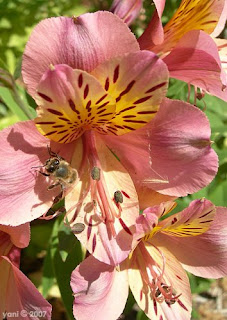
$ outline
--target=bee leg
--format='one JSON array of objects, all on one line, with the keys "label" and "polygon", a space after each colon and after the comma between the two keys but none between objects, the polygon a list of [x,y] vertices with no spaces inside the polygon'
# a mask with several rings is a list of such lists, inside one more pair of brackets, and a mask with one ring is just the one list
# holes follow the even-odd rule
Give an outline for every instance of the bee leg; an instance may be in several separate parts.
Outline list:
[{"label": "bee leg", "polygon": [[59,160],[63,160],[63,158],[61,157],[56,153],[51,150],[50,146],[47,145],[48,152],[50,156],[51,157],[55,157],[59,159]]},{"label": "bee leg", "polygon": [[55,183],[57,184],[53,184],[48,187],[48,190],[50,190],[62,184],[59,182]]},{"label": "bee leg", "polygon": [[51,158],[52,157],[57,157],[58,156],[57,153],[53,152],[50,147],[51,146],[47,145],[48,152]]},{"label": "bee leg", "polygon": [[44,176],[46,176],[46,177],[51,175],[37,170],[35,171],[37,171]]}]

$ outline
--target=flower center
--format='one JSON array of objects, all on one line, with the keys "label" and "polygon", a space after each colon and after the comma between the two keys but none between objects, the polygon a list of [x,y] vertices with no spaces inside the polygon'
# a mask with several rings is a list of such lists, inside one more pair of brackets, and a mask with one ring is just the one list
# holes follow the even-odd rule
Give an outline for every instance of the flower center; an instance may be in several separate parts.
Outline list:
[{"label": "flower center", "polygon": [[152,245],[158,252],[161,257],[162,265],[158,264],[151,256],[147,249],[146,249],[145,245],[143,241],[141,241],[138,246],[140,251],[140,254],[143,260],[143,263],[141,263],[141,259],[137,259],[140,269],[141,275],[146,286],[144,286],[141,293],[148,293],[147,290],[150,290],[150,296],[154,302],[155,306],[157,302],[160,303],[165,302],[170,305],[175,303],[181,294],[177,295],[174,290],[171,281],[165,273],[165,258],[162,253],[156,246]]},{"label": "flower center", "polygon": [[[88,223],[91,227],[102,222],[106,224],[112,237],[116,237],[116,231],[114,225],[116,219],[119,219],[122,224],[121,214],[123,209],[122,205],[125,205],[125,201],[130,199],[130,196],[123,190],[114,189],[107,183],[105,173],[102,169],[102,165],[97,151],[95,135],[93,131],[86,131],[82,137],[83,147],[83,155],[81,164],[77,174],[82,182],[87,175],[86,182],[83,188],[82,195],[76,205],[77,208],[76,213],[69,223],[72,224],[76,219],[78,213],[83,206],[85,213],[88,213]],[[84,199],[89,199],[88,202]],[[113,181],[109,183],[113,184]]]}]

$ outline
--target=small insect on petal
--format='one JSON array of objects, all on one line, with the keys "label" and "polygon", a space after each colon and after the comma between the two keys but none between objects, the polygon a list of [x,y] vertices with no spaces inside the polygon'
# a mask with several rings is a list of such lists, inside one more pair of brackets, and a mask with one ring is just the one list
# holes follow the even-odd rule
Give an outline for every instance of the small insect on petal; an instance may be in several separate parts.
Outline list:
[{"label": "small insect on petal", "polygon": [[75,223],[77,224],[73,225],[72,230],[73,233],[78,234],[82,232],[85,228],[85,225],[82,223]]},{"label": "small insect on petal", "polygon": [[115,191],[114,194],[114,199],[116,203],[123,203],[123,196],[121,192],[122,191],[117,190],[119,191]]},{"label": "small insect on petal", "polygon": [[96,181],[100,180],[100,168],[99,168],[95,166],[95,167],[92,168],[91,172],[91,176],[93,180],[98,180]]}]

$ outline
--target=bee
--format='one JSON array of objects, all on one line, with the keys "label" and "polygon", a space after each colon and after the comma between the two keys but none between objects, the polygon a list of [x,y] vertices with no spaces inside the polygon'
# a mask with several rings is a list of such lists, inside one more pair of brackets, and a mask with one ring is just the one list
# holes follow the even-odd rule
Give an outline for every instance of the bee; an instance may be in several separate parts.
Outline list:
[{"label": "bee", "polygon": [[[76,181],[78,177],[78,174],[76,169],[72,168],[70,164],[63,158],[56,153],[52,151],[50,147],[48,146],[47,146],[50,157],[42,166],[38,166],[44,168],[45,171],[37,171],[42,175],[47,177],[47,176],[52,178],[53,182],[48,188],[48,190],[50,190],[58,186],[60,186],[61,190],[61,192],[54,198],[52,206],[50,209],[64,198],[64,193],[65,189],[70,188]],[[34,167],[32,168],[36,168],[38,167]]]}]

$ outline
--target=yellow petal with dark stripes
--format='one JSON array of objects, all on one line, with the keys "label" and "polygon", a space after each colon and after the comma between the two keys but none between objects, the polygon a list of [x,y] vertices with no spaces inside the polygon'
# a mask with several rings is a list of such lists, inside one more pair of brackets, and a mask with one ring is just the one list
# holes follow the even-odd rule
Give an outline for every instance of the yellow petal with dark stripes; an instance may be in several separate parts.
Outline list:
[{"label": "yellow petal with dark stripes", "polygon": [[108,131],[116,135],[121,135],[144,126],[154,117],[159,108],[159,106],[166,93],[168,84],[168,71],[166,65],[154,54],[148,51],[140,51],[135,53],[131,53],[122,57],[112,59],[97,67],[92,73],[98,80],[109,94],[116,100],[116,114],[105,126]]},{"label": "yellow petal with dark stripes", "polygon": [[106,133],[106,130],[102,129],[105,124],[115,116],[115,100],[104,90],[99,82],[91,75],[81,70],[74,70],[70,67],[66,65],[57,65],[45,73],[38,87],[36,101],[39,106],[37,109],[38,116],[35,120],[37,128],[42,134],[51,140],[63,143],[71,142],[81,136],[85,130],[93,129],[101,133]]},{"label": "yellow petal with dark stripes", "polygon": [[175,214],[164,220],[158,225],[162,227],[161,232],[173,236],[182,237],[197,236],[204,233],[209,229],[214,217],[215,213],[215,206],[209,201],[205,199],[200,200],[196,200],[191,203],[189,207],[179,213]]},{"label": "yellow petal with dark stripes", "polygon": [[163,44],[155,48],[155,52],[166,52],[172,49],[182,36],[189,31],[194,30],[201,30],[209,34],[213,32],[218,22],[220,16],[224,7],[225,0],[183,0],[174,15],[169,22],[165,25],[164,30],[165,39]]}]

